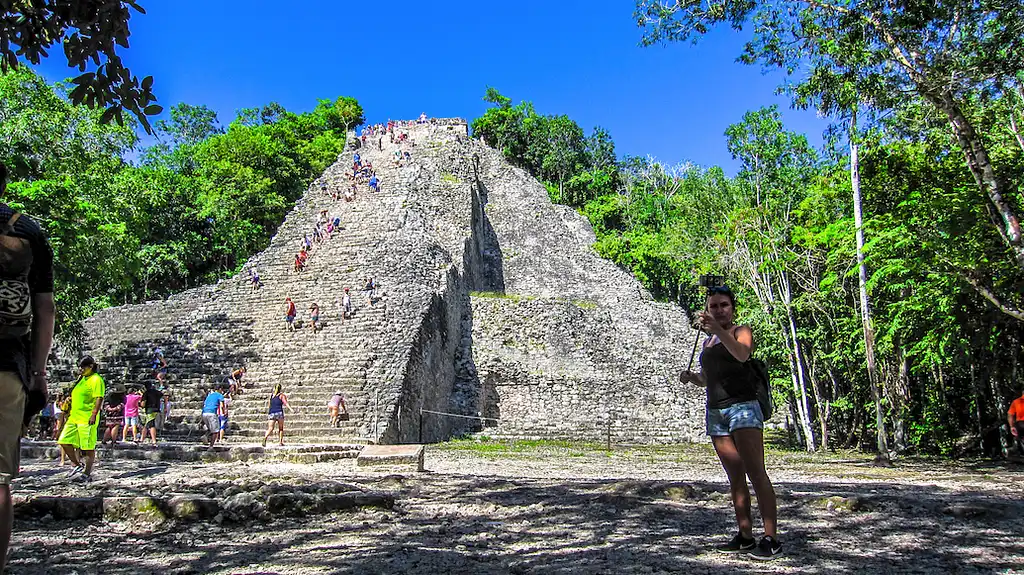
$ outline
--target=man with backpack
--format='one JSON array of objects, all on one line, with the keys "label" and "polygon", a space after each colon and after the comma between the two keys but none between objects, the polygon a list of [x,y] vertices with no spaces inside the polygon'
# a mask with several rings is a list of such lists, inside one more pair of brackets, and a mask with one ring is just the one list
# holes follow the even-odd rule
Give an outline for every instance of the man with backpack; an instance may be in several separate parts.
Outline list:
[{"label": "man with backpack", "polygon": [[47,380],[46,363],[52,345],[55,311],[53,292],[53,254],[46,237],[38,224],[3,203],[8,175],[6,166],[0,161],[0,572],[4,571],[13,522],[13,507],[10,488],[11,480],[17,476],[20,462],[20,437],[23,424],[44,407],[47,397]]}]

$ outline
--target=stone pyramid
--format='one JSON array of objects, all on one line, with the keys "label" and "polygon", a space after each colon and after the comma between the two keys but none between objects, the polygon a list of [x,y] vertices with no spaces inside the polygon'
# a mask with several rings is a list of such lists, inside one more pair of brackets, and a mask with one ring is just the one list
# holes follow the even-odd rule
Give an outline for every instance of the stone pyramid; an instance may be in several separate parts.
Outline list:
[{"label": "stone pyramid", "polygon": [[[285,417],[289,439],[304,442],[431,442],[470,432],[509,437],[562,438],[650,443],[698,439],[703,431],[703,390],[679,383],[676,376],[688,360],[694,335],[677,306],[655,302],[634,278],[593,252],[594,233],[586,220],[572,209],[551,203],[544,186],[489,147],[470,139],[464,119],[438,119],[401,126],[411,140],[405,145],[370,137],[364,145],[352,137],[347,150],[321,177],[330,192],[347,188],[354,152],[373,164],[383,187],[376,193],[360,185],[355,201],[333,200],[316,181],[285,219],[267,249],[252,258],[237,276],[160,301],[104,309],[85,322],[84,349],[97,358],[110,386],[138,383],[151,377],[150,360],[154,347],[162,347],[169,364],[168,380],[174,396],[171,436],[198,438],[196,424],[205,392],[239,366],[248,368],[243,392],[233,400],[230,435],[257,440],[265,429],[267,400],[274,384],[281,383],[295,411]],[[302,241],[324,209],[341,219],[344,229],[312,251],[307,270],[295,273],[292,263]],[[290,332],[284,320],[286,296],[296,301],[301,325],[313,301],[320,305],[323,329],[314,333],[307,323]],[[342,390],[351,418],[339,428],[329,426],[326,404],[332,392]],[[355,307],[352,317],[342,321],[339,301],[347,286]],[[372,303],[360,292],[366,277],[373,277],[380,287]],[[249,268],[259,269],[264,286],[253,292],[247,277]],[[410,151],[411,159],[395,166],[394,151]]]}]

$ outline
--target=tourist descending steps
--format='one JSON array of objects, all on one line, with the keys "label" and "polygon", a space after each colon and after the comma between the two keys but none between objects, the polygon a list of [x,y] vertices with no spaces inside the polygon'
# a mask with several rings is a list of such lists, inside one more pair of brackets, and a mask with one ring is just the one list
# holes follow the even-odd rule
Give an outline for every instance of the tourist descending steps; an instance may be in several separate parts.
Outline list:
[{"label": "tourist descending steps", "polygon": [[161,385],[160,390],[162,394],[160,409],[160,413],[158,419],[157,429],[162,433],[164,430],[166,422],[169,421],[171,411],[172,393],[170,389],[167,385]]},{"label": "tourist descending steps", "polygon": [[[706,427],[716,452],[727,474],[739,532],[727,543],[717,546],[717,550],[724,553],[746,552],[756,559],[772,559],[783,551],[777,537],[777,507],[775,490],[765,470],[763,436],[764,416],[758,400],[757,387],[760,383],[749,360],[755,345],[753,331],[748,325],[735,325],[736,300],[732,291],[723,286],[709,288],[705,310],[697,316],[701,329],[710,335],[705,341],[700,358],[701,372],[683,371],[679,380],[707,388]],[[748,476],[755,491],[764,526],[764,535],[758,542],[753,537]]]},{"label": "tourist descending steps", "polygon": [[139,407],[142,401],[142,393],[138,388],[134,387],[128,388],[124,403],[123,422],[122,441],[127,441],[128,431],[132,430],[132,442],[139,443],[141,439],[139,424]]},{"label": "tourist descending steps", "polygon": [[376,292],[378,285],[376,281],[371,277],[367,277],[363,288],[363,292],[367,299],[367,304],[371,306],[373,305]]},{"label": "tourist descending steps", "polygon": [[159,388],[150,382],[146,382],[146,387],[143,397],[143,411],[141,415],[142,439],[142,443],[145,443],[147,432],[155,448],[157,445],[157,426],[163,395]]},{"label": "tourist descending steps", "polygon": [[286,312],[285,317],[289,331],[295,331],[294,321],[297,314],[297,310],[292,298],[288,297],[286,299]]},{"label": "tourist descending steps", "polygon": [[211,390],[205,399],[201,416],[204,434],[208,446],[207,450],[211,451],[217,441],[221,437],[220,430],[221,426],[220,419],[220,414],[225,411],[224,404],[225,397],[222,392],[226,386],[219,384]]},{"label": "tourist descending steps", "polygon": [[90,356],[84,356],[80,362],[81,374],[71,393],[71,405],[67,421],[58,442],[62,450],[75,467],[68,475],[69,479],[79,482],[91,482],[99,420],[99,415],[106,391],[104,379],[96,372],[98,363]]},{"label": "tourist descending steps", "polygon": [[272,435],[275,423],[278,429],[279,445],[283,446],[284,426],[285,415],[284,410],[286,407],[292,414],[295,410],[288,404],[287,397],[283,392],[281,384],[276,384],[268,402],[268,428],[263,439],[262,444],[265,448],[268,438]]},{"label": "tourist descending steps", "polygon": [[232,395],[229,389],[222,402],[220,411],[218,412],[219,420],[219,440],[223,443],[226,439],[226,437],[229,426],[229,418],[230,406],[232,402]]},{"label": "tourist descending steps", "polygon": [[104,435],[101,444],[105,445],[109,442],[111,447],[116,446],[120,438],[123,413],[124,395],[120,393],[110,393],[103,408]]},{"label": "tourist descending steps", "polygon": [[349,287],[345,287],[342,299],[341,306],[341,318],[342,322],[345,320],[350,318],[352,313],[352,305]]},{"label": "tourist descending steps", "polygon": [[38,429],[37,440],[44,440],[49,439],[52,432],[52,428],[54,420],[54,404],[52,394],[48,399],[46,404],[40,413],[38,420]]},{"label": "tourist descending steps", "polygon": [[310,307],[310,326],[314,334],[315,334],[322,329],[320,322],[320,309],[317,303],[314,301]]},{"label": "tourist descending steps", "polygon": [[329,400],[327,404],[329,412],[331,425],[333,427],[340,427],[340,422],[349,418],[341,390],[335,392]]},{"label": "tourist descending steps", "polygon": [[154,373],[154,377],[161,383],[164,381],[167,375],[168,365],[161,347],[155,348],[152,363],[152,369]]},{"label": "tourist descending steps", "polygon": [[[70,399],[69,395],[60,390],[55,394],[54,407],[54,417],[55,419],[52,438],[55,442],[59,438],[67,419],[68,413],[70,409]],[[62,466],[64,457],[63,452],[61,452],[61,464]]]},{"label": "tourist descending steps", "polygon": [[241,382],[246,373],[246,369],[244,366],[232,371],[230,375],[226,378],[229,386],[229,393],[232,395],[237,395],[242,393],[242,387]]},{"label": "tourist descending steps", "polygon": [[249,270],[250,272],[250,276],[251,292],[254,293],[260,289],[263,285],[260,278],[258,270],[255,268],[253,268]]}]

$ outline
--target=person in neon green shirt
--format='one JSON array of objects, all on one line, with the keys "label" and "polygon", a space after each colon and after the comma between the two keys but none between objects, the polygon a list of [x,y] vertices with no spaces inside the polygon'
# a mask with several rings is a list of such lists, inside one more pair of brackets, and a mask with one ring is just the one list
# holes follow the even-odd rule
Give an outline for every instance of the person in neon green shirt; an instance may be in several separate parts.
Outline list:
[{"label": "person in neon green shirt", "polygon": [[[69,478],[82,482],[91,481],[91,475],[95,457],[99,415],[105,397],[105,381],[96,373],[97,365],[92,356],[84,356],[80,362],[81,374],[71,393],[71,408],[58,442],[66,455],[76,467],[69,474]],[[79,457],[79,450],[84,458],[84,465]]]}]

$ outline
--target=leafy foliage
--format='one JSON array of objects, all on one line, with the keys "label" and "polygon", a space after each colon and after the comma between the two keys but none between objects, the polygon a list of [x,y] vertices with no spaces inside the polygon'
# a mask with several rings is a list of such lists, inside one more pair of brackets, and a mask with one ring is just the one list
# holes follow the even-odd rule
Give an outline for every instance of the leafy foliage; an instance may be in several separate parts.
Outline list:
[{"label": "leafy foliage", "polygon": [[152,131],[147,116],[161,114],[162,107],[153,103],[157,100],[152,91],[153,80],[151,76],[139,80],[122,62],[116,48],[129,48],[131,9],[143,14],[144,10],[135,1],[79,0],[28,0],[0,3],[0,72],[6,73],[24,61],[38,65],[55,43],[62,48],[70,67],[77,67],[83,73],[72,80],[75,87],[69,94],[71,102],[105,110],[98,119],[105,124],[116,118],[119,124],[124,125],[124,109],[133,114],[147,132]]},{"label": "leafy foliage", "polygon": [[232,274],[250,255],[266,247],[280,222],[314,177],[322,173],[344,148],[346,130],[363,122],[363,110],[351,97],[321,102],[308,114],[294,114],[274,103],[254,111],[245,111],[224,130],[213,112],[204,106],[180,104],[171,110],[170,119],[155,123],[159,143],[140,151],[137,166],[123,160],[138,142],[130,128],[100,122],[102,113],[67,101],[64,85],[50,86],[24,68],[0,76],[0,157],[13,171],[5,201],[42,222],[55,249],[59,325],[69,337],[77,321],[103,307],[161,297]]}]

